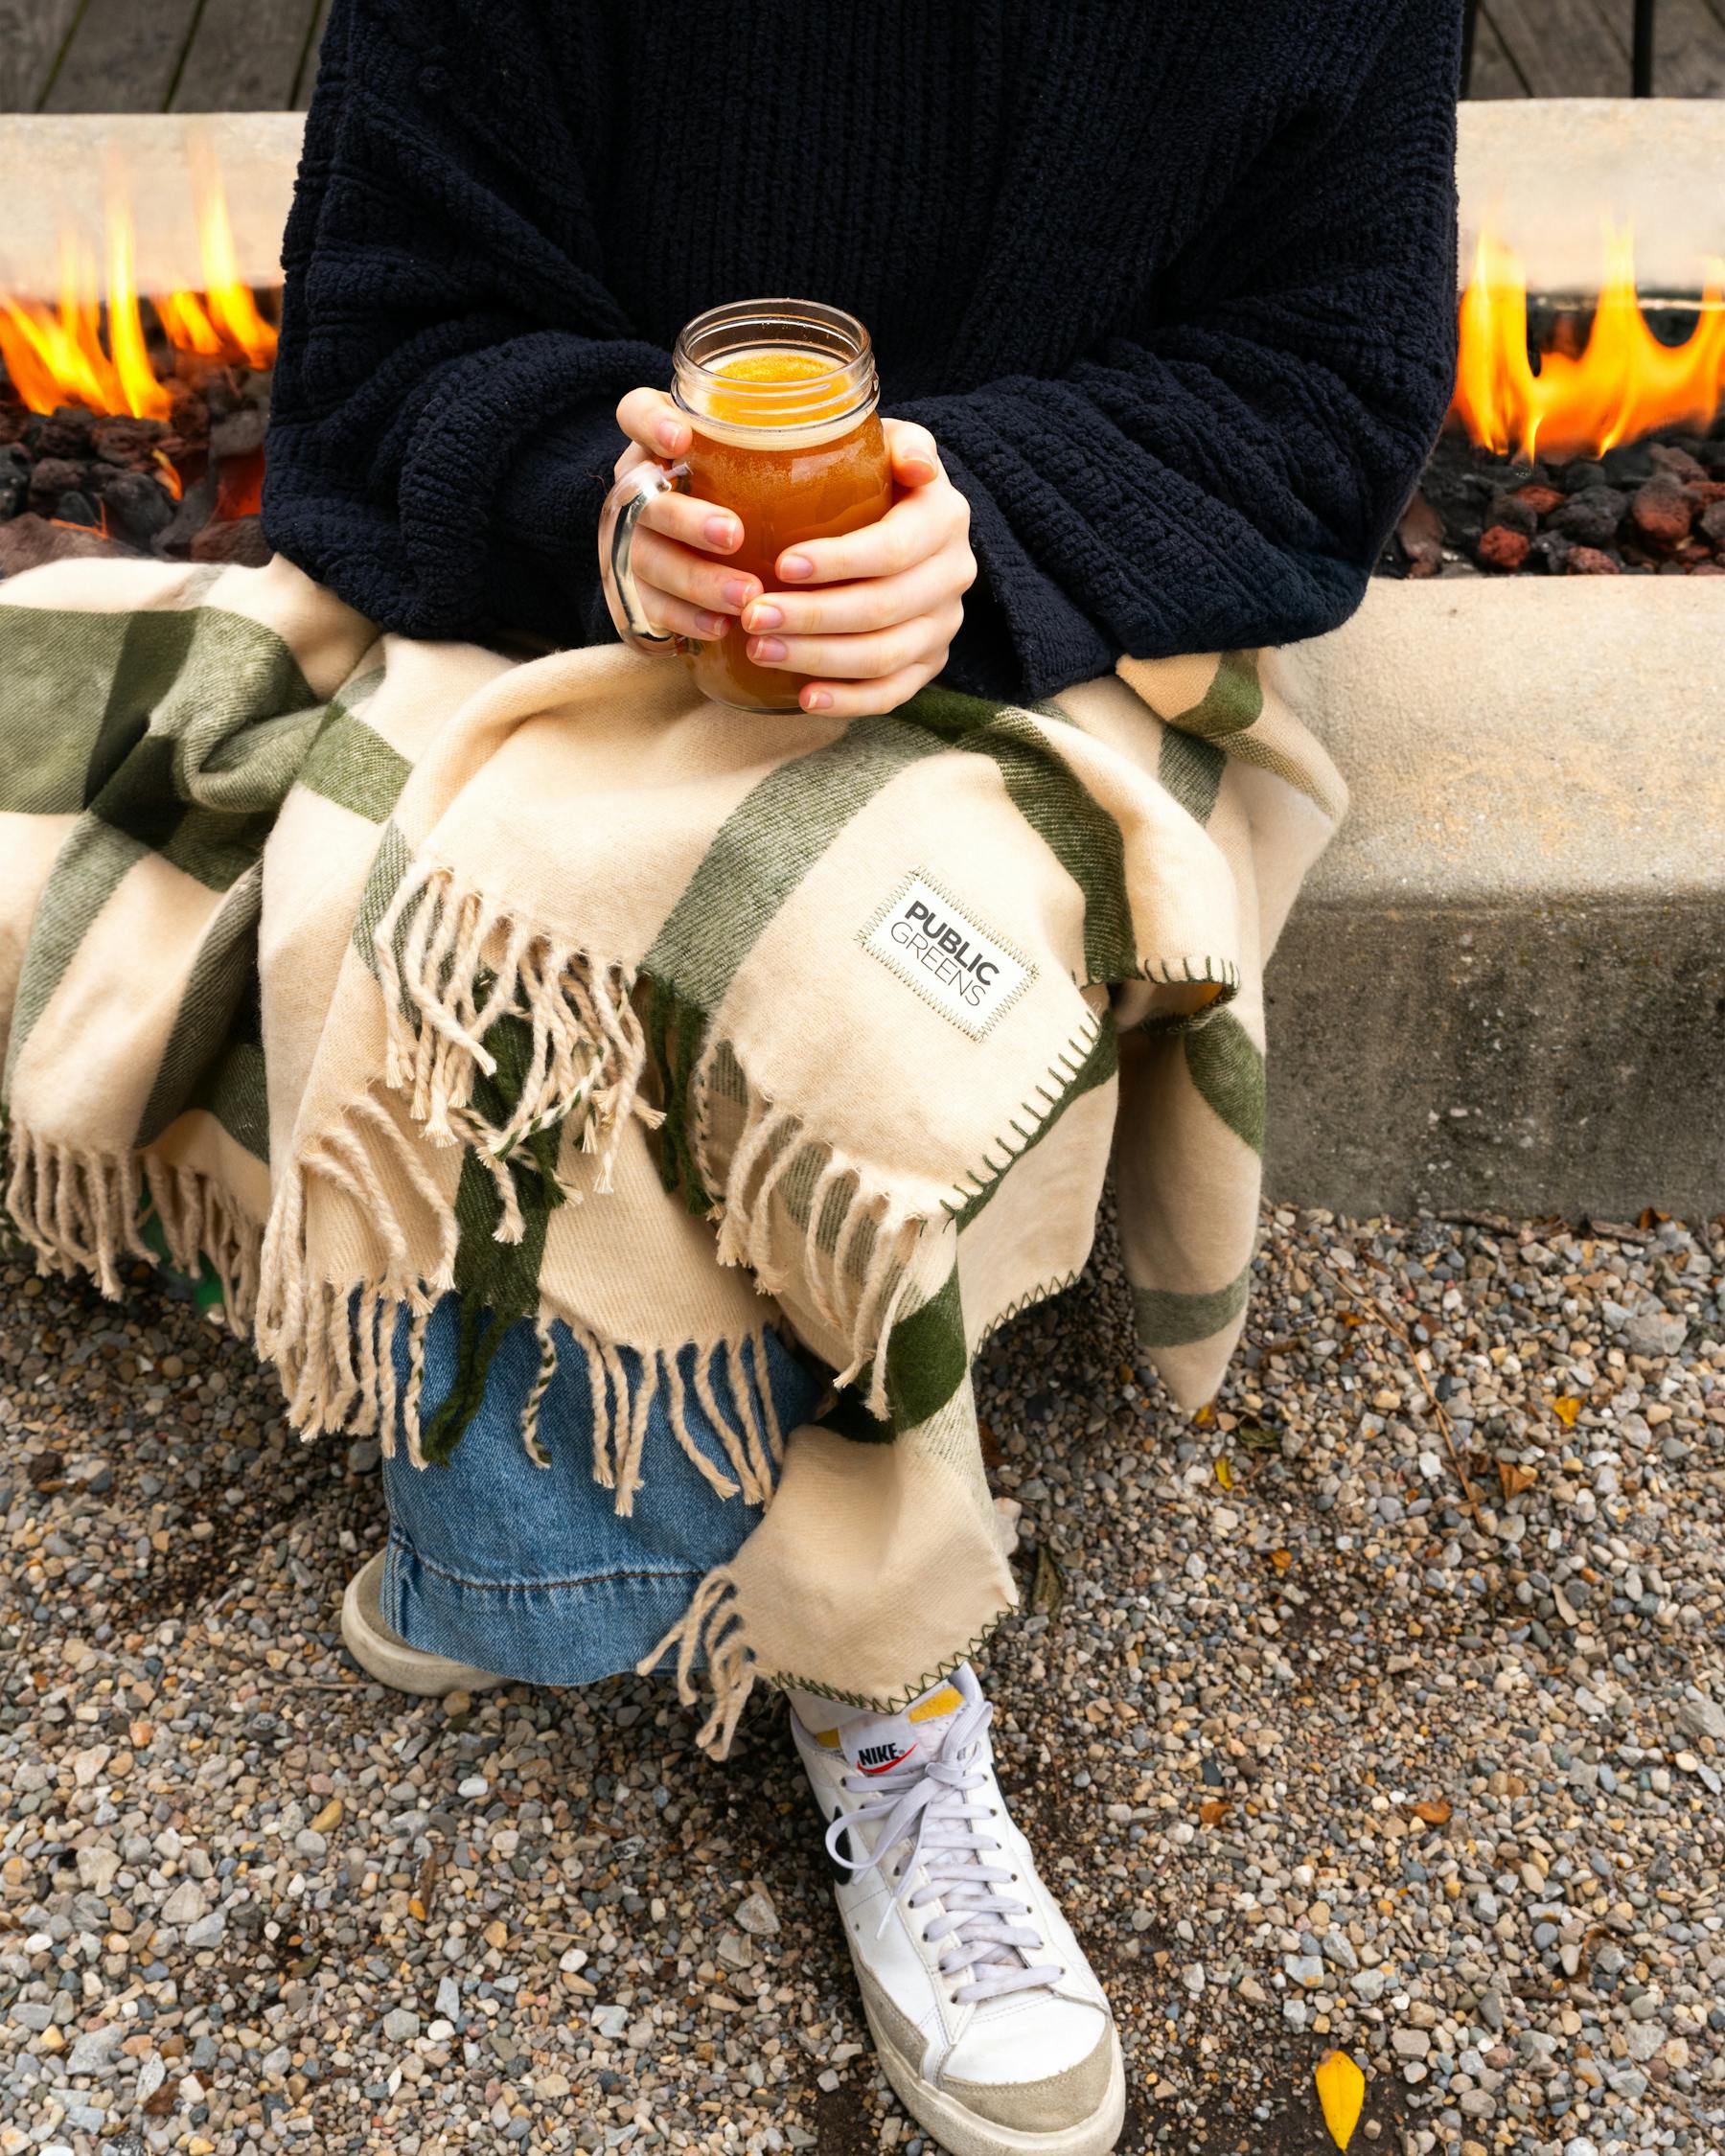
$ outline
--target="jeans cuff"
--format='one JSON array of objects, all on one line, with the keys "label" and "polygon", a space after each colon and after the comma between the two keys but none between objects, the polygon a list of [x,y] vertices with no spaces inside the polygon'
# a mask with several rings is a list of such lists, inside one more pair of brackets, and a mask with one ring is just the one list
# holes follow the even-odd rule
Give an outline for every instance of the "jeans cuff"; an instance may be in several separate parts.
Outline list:
[{"label": "jeans cuff", "polygon": [[[524,1683],[547,1686],[583,1686],[633,1668],[686,1613],[702,1574],[684,1566],[609,1572],[567,1580],[521,1585],[466,1580],[424,1560],[397,1525],[391,1527],[380,1594],[383,1620],[410,1646]],[[675,1649],[657,1666],[673,1666]]]}]

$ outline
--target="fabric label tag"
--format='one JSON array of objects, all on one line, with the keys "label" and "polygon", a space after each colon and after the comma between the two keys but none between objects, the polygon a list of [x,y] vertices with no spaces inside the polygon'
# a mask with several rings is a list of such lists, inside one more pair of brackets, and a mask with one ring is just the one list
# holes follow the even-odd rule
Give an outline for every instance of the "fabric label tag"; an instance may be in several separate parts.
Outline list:
[{"label": "fabric label tag", "polygon": [[974,1038],[981,1038],[1034,976],[1034,969],[956,907],[921,873],[912,876],[862,934],[863,947],[899,975],[927,1001]]}]

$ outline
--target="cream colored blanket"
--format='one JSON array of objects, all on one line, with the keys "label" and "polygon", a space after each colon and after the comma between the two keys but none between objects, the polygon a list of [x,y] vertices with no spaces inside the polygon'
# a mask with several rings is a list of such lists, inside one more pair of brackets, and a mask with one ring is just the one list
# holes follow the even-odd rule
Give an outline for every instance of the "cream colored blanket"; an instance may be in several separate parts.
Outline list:
[{"label": "cream colored blanket", "polygon": [[[373,1430],[436,1473],[477,1406],[497,1343],[518,1323],[537,1329],[544,1388],[567,1339],[582,1345],[595,1397],[593,1474],[626,1512],[647,1475],[648,1409],[659,1397],[683,1443],[691,1394],[724,1433],[729,1474],[703,1466],[716,1495],[772,1500],[734,1564],[708,1577],[676,1634],[684,1685],[704,1654],[717,1700],[702,1740],[723,1751],[753,1677],[889,1708],[961,1660],[1014,1598],[983,1476],[969,1372],[978,1343],[1012,1314],[1070,1283],[1084,1262],[1111,1154],[1142,1346],[1184,1406],[1210,1396],[1241,1326],[1258,1204],[1264,1097],[1262,961],[1346,799],[1330,762],[1276,697],[1273,654],[1133,662],[1034,711],[929,690],[889,718],[743,716],[702,700],[678,666],[604,648],[517,663],[478,649],[386,637],[281,561],[258,571],[107,562],[56,564],[0,587],[0,1001],[12,1218],[48,1269],[85,1268],[116,1294],[127,1253],[208,1264],[280,1375],[301,1431]],[[392,1343],[451,1292],[462,1296],[461,1381],[434,1417],[396,1379]],[[833,1412],[787,1436],[748,1370],[769,1325],[835,1373]]]}]

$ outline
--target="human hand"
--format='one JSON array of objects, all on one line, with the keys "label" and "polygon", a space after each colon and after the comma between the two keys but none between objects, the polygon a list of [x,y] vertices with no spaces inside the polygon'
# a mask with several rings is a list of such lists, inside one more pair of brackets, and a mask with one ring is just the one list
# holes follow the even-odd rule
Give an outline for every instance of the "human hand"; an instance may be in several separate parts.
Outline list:
[{"label": "human hand", "polygon": [[741,610],[748,657],[760,666],[811,676],[797,696],[803,709],[845,718],[892,711],[941,672],[963,616],[962,597],[976,580],[977,565],[969,544],[970,505],[945,475],[932,434],[915,424],[883,420],[896,484],[904,490],[885,517],[844,536],[813,540],[782,553],[773,567],[784,587],[753,595]]},{"label": "human hand", "polygon": [[[723,558],[740,547],[744,535],[740,519],[729,509],[668,490],[651,497],[639,516],[631,550],[634,580],[643,608],[655,631],[705,642],[722,639],[763,588],[758,577],[727,565]],[[691,424],[668,394],[641,387],[623,397],[615,416],[631,444],[615,463],[613,477],[618,481],[646,461],[667,463],[686,454],[694,439]]]}]

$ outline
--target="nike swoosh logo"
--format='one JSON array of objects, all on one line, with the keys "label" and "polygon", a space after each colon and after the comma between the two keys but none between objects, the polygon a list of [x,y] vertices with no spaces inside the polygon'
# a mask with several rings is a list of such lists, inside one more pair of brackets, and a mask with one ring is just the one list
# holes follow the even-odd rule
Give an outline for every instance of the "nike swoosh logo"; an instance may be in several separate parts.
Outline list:
[{"label": "nike swoosh logo", "polygon": [[876,1777],[891,1771],[904,1764],[913,1754],[916,1747],[913,1743],[907,1751],[891,1758],[873,1766],[860,1766],[858,1771],[866,1777]]}]

